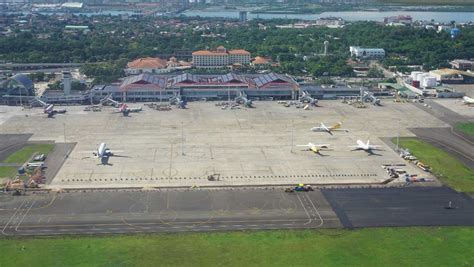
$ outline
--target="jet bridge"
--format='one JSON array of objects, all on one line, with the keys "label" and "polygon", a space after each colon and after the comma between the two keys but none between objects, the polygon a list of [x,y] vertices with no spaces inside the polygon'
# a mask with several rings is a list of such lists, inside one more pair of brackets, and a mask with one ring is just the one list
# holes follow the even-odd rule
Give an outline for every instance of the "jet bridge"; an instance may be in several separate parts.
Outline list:
[{"label": "jet bridge", "polygon": [[299,96],[299,101],[302,103],[307,103],[313,106],[317,106],[316,105],[318,101],[317,99],[312,97],[311,94],[306,91],[302,91],[302,93],[300,97]]},{"label": "jet bridge", "polygon": [[238,97],[237,96],[234,100],[236,103],[244,105],[244,106],[249,108],[253,108],[253,104],[252,100],[248,99],[246,93],[243,91],[241,91]]},{"label": "jet bridge", "polygon": [[379,98],[375,97],[373,93],[367,90],[368,89],[361,88],[360,91],[360,98],[362,102],[370,102],[374,105],[381,105],[381,101]]}]

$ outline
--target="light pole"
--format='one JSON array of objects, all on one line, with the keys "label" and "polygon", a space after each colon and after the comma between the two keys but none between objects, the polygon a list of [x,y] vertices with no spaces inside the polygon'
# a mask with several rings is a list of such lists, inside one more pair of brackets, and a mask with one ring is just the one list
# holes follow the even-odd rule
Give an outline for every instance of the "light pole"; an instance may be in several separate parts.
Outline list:
[{"label": "light pole", "polygon": [[181,136],[182,146],[181,144],[182,149],[182,153],[183,157],[185,155],[184,148],[184,129],[183,122],[181,122]]},{"label": "light pole", "polygon": [[291,148],[290,152],[293,153],[294,141],[294,128],[293,126],[294,122],[292,119],[291,126]]},{"label": "light pole", "polygon": [[398,123],[398,131],[397,138],[396,147],[396,151],[399,152],[399,147],[400,131],[400,124],[401,122],[399,118]]},{"label": "light pole", "polygon": [[63,131],[64,137],[64,156],[66,160],[67,157],[67,152],[66,137],[66,125],[64,122],[63,125],[64,133]]},{"label": "light pole", "polygon": [[20,106],[22,106],[22,88],[19,89],[20,95]]}]

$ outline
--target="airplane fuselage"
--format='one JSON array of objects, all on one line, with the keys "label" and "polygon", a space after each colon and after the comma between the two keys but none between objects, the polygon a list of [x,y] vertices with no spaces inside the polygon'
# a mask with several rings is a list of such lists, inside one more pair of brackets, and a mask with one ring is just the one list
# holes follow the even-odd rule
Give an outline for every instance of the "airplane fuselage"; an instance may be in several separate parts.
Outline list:
[{"label": "airplane fuselage", "polygon": [[97,151],[97,157],[100,158],[109,157],[111,154],[109,149],[107,149],[106,143],[101,143]]},{"label": "airplane fuselage", "polygon": [[471,98],[467,96],[464,96],[463,98],[463,102],[468,105],[474,105],[474,98]]}]

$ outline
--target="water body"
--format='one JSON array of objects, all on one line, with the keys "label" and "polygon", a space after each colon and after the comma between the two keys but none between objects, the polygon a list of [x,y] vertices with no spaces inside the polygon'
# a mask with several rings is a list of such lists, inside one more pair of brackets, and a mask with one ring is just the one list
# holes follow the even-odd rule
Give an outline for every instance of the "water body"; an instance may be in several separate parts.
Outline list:
[{"label": "water body", "polygon": [[35,13],[33,14],[39,14],[48,16],[49,15],[56,15],[73,14],[77,16],[83,15],[88,17],[93,16],[116,16],[128,14],[129,15],[141,15],[141,12],[131,11],[106,10],[102,10],[104,11],[90,12],[59,12],[61,11],[55,12],[48,12],[42,11],[34,12],[26,11],[10,12],[6,12],[3,14],[10,15],[15,15],[20,14],[27,15]]},{"label": "water body", "polygon": [[[311,20],[315,20],[319,18],[330,17],[340,17],[347,21],[373,21],[382,22],[385,17],[401,15],[410,15],[415,20],[429,21],[433,20],[437,22],[448,23],[452,21],[460,23],[474,22],[474,12],[465,12],[421,11],[337,11],[332,12],[325,12],[318,14],[290,14],[268,13],[248,13],[248,19],[254,19],[258,18],[263,19],[288,19]],[[220,11],[204,11],[195,10],[191,11],[186,11],[178,15],[191,16],[209,17],[230,18],[239,19],[239,11],[235,10],[235,11],[224,10]],[[135,15],[140,15],[141,13],[133,11],[104,10],[99,12],[91,12],[73,13],[76,15],[95,16],[104,15],[116,16],[124,14]],[[66,14],[63,12],[35,12],[45,15],[61,15]],[[6,12],[6,14],[32,14],[28,11],[23,12]]]},{"label": "water body", "polygon": [[[474,12],[450,12],[412,11],[336,11],[334,12],[325,12],[318,14],[294,14],[262,13],[261,14],[255,13],[248,13],[248,18],[253,19],[257,18],[264,19],[275,19],[279,18],[286,19],[315,20],[319,18],[330,17],[340,17],[347,21],[375,21],[382,22],[385,17],[401,15],[410,15],[414,20],[433,21],[447,23],[454,21],[461,23],[471,22],[474,21]],[[187,11],[182,13],[183,15],[188,16],[214,17],[231,18],[239,18],[239,14],[238,11],[230,11],[226,10],[224,11]]]}]

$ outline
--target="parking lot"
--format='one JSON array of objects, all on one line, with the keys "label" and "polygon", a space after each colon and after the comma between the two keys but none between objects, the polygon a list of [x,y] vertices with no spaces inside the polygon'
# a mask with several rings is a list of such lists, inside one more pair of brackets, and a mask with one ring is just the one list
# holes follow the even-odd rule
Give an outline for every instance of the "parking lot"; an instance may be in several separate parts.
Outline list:
[{"label": "parking lot", "polygon": [[[30,141],[41,140],[52,140],[58,143],[77,143],[70,154],[65,150],[66,161],[48,186],[59,188],[136,187],[159,186],[212,186],[293,184],[298,183],[321,184],[379,184],[390,178],[381,166],[385,164],[406,164],[395,152],[381,141],[378,137],[395,137],[399,131],[401,136],[413,136],[406,128],[421,127],[442,127],[446,124],[410,104],[403,104],[386,101],[382,107],[370,106],[362,110],[336,101],[321,101],[320,106],[311,110],[287,108],[274,102],[255,102],[255,109],[222,110],[211,102],[191,102],[187,110],[157,111],[146,108],[140,113],[131,113],[130,117],[124,117],[112,108],[105,108],[100,112],[85,112],[82,107],[67,107],[68,111],[65,115],[58,114],[54,119],[47,119],[40,109],[28,116],[20,115],[9,119],[1,126],[0,133],[33,133]],[[337,132],[333,134],[310,132],[310,128],[322,122],[328,125],[341,121],[348,132]],[[99,160],[92,155],[102,141],[120,157],[111,157],[108,165],[101,165]],[[363,151],[352,151],[348,146],[355,145],[358,138],[365,142],[369,138],[372,144],[382,146],[382,150],[371,156]],[[321,156],[294,146],[309,143],[330,144],[330,150],[321,152]],[[407,164],[404,168],[408,173],[425,175],[421,170]],[[219,181],[208,181],[208,175],[218,174]],[[129,104],[133,107],[142,104]]]}]

